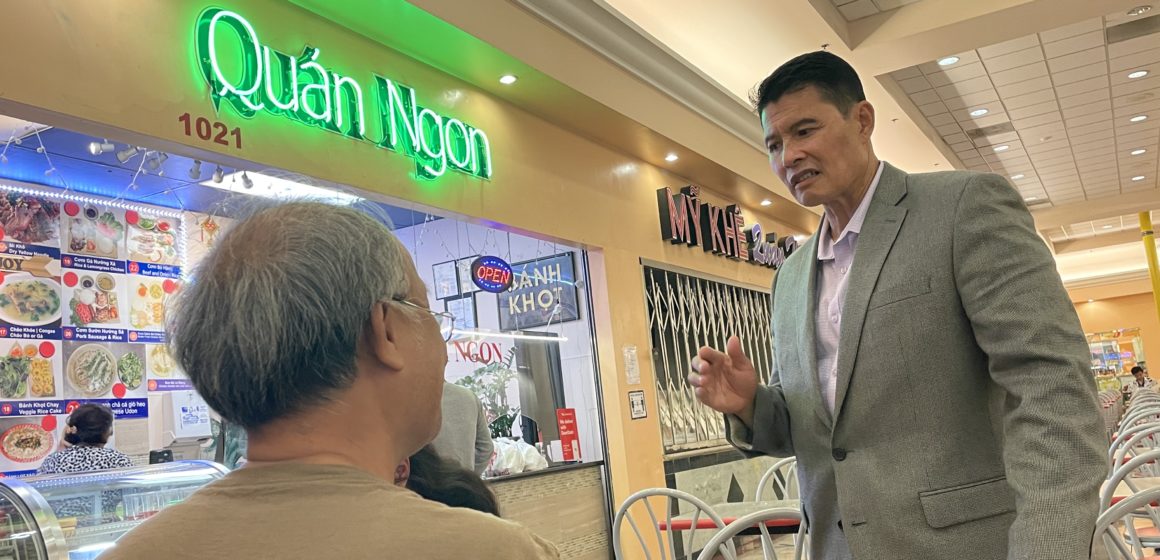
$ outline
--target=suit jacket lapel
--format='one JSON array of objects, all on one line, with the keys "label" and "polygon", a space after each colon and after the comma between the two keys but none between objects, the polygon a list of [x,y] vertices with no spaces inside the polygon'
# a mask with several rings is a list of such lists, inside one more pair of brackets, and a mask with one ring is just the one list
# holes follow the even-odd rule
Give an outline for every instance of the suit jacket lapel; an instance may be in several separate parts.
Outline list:
[{"label": "suit jacket lapel", "polygon": [[890,165],[886,164],[857,241],[856,249],[842,314],[837,369],[837,390],[834,416],[839,417],[851,379],[870,299],[886,259],[892,247],[908,210],[898,205],[906,194],[906,174]]},{"label": "suit jacket lapel", "polygon": [[797,260],[798,265],[793,272],[794,285],[789,293],[805,295],[795,298],[794,313],[794,320],[789,324],[800,325],[797,344],[799,362],[812,388],[813,407],[828,429],[831,425],[830,415],[824,405],[820,383],[818,377],[816,343],[817,276],[818,266],[817,256],[818,233],[817,232],[802,246],[798,248],[803,258]]}]

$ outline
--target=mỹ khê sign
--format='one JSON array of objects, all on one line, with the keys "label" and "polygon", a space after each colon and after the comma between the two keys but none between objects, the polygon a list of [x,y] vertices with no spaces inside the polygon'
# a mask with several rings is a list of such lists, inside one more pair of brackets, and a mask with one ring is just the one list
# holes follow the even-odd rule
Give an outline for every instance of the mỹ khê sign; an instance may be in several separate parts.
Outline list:
[{"label": "m\u1ef9 kh\u00ea sign", "polygon": [[[277,115],[405,154],[416,161],[417,173],[422,178],[431,179],[442,176],[448,169],[489,180],[493,173],[489,139],[483,131],[455,118],[447,117],[419,104],[415,90],[390,79],[372,73],[369,90],[360,81],[327,68],[320,63],[321,49],[307,45],[298,56],[281,52],[261,43],[256,29],[238,13],[220,8],[208,8],[196,20],[196,54],[200,73],[211,88],[211,96],[216,110],[224,103],[247,119],[261,112]],[[373,94],[370,106],[365,102],[368,90]]]},{"label": "m\u1ef9 kh\u00ea sign", "polygon": [[744,218],[737,205],[730,205],[723,208],[700,200],[698,186],[687,186],[675,195],[669,187],[658,189],[657,195],[662,238],[676,244],[701,245],[704,251],[777,269],[797,247],[796,239],[791,236],[780,238],[774,232],[764,233],[759,223],[746,230]]}]

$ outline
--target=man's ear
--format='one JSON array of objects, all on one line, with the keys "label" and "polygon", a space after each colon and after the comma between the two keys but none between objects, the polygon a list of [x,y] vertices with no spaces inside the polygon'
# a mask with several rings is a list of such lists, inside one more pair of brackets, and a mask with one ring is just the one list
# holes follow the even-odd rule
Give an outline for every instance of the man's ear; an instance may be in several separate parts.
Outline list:
[{"label": "man's ear", "polygon": [[867,101],[861,101],[854,108],[855,116],[859,124],[859,134],[867,141],[869,141],[875,128],[876,120],[876,112],[873,106]]},{"label": "man's ear", "polygon": [[406,486],[410,476],[410,458],[408,457],[401,462],[396,468],[395,473],[394,484],[397,486]]},{"label": "man's ear", "polygon": [[406,327],[405,318],[401,317],[401,311],[387,302],[379,302],[373,307],[365,340],[368,353],[381,363],[392,370],[402,370],[406,364],[401,352],[400,337]]}]

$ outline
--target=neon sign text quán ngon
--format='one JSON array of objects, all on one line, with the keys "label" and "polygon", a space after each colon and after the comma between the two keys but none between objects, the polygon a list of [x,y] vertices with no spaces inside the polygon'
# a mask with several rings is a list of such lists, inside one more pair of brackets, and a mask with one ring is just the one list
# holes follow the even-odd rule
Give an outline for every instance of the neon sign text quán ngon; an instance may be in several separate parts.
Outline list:
[{"label": "neon sign text qu\u00e1n ngon", "polygon": [[[405,154],[416,161],[417,175],[432,180],[451,170],[486,179],[493,175],[489,140],[485,132],[458,119],[446,117],[419,104],[415,90],[392,80],[373,74],[373,86],[366,91],[358,80],[325,67],[320,63],[321,49],[306,45],[298,56],[283,53],[261,44],[255,28],[238,13],[218,8],[208,8],[197,17],[195,37],[198,66],[202,76],[210,87],[215,110],[225,103],[247,119],[262,111],[284,117]],[[365,102],[368,90],[375,97],[370,105]],[[368,124],[379,131],[377,135],[369,135]]]}]

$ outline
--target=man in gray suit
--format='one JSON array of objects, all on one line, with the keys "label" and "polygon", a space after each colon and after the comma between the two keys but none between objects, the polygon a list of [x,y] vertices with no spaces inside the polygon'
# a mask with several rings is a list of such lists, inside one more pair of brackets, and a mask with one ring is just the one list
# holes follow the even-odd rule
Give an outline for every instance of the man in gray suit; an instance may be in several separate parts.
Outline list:
[{"label": "man in gray suit", "polygon": [[871,141],[876,118],[854,69],[834,54],[817,52],[800,56],[780,67],[760,85],[756,98],[772,166],[801,205],[825,208],[820,230],[788,259],[773,282],[774,367],[770,385],[762,386],[735,336],[723,352],[703,347],[693,361],[690,380],[700,401],[725,414],[730,441],[745,451],[798,458],[801,492],[815,559],[900,560],[1082,559],[1089,555],[1101,480],[1105,472],[1103,435],[1085,337],[1047,249],[1018,193],[1002,177],[966,171],[910,175],[876,159]]}]

